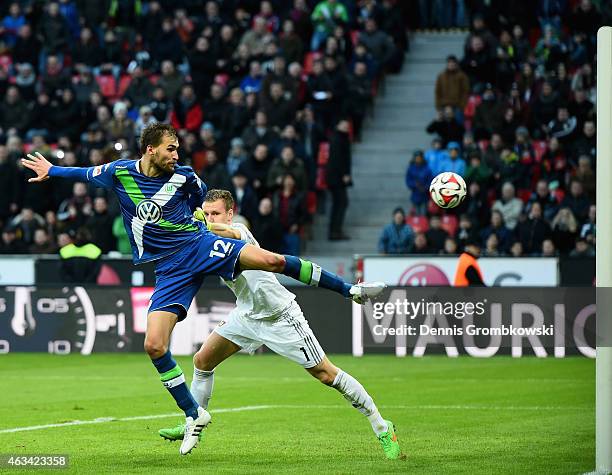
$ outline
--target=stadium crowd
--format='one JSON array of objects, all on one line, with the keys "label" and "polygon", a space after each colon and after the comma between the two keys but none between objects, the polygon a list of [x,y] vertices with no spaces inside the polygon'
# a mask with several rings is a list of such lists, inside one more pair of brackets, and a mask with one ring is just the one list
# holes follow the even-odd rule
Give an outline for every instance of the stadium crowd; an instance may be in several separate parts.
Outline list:
[{"label": "stadium crowd", "polygon": [[[612,19],[612,2],[602,1],[599,8],[591,0],[519,2],[466,2],[471,8],[464,10],[464,1],[446,3],[460,25],[464,16],[471,26],[464,47],[463,57],[448,56],[446,67],[437,77],[435,88],[436,116],[425,129],[434,136],[428,149],[416,151],[406,171],[406,186],[411,190],[411,211],[406,218],[402,208],[395,210],[393,221],[384,229],[379,242],[379,251],[387,253],[427,253],[456,254],[467,241],[479,241],[484,256],[557,256],[593,256],[595,248],[595,165],[596,161],[595,80],[594,66],[597,28]],[[467,199],[458,209],[443,213],[428,200],[428,185],[431,178],[443,171],[453,171],[465,177],[468,188]]]},{"label": "stadium crowd", "polygon": [[319,195],[329,189],[332,199],[329,239],[343,239],[342,221],[347,206],[346,189],[350,184],[351,140],[359,140],[361,125],[384,73],[400,70],[408,40],[400,2],[392,0],[325,0],[321,1],[239,0],[210,1],[192,0],[23,0],[0,3],[0,189],[0,254],[51,253],[86,235],[104,252],[131,253],[114,195],[84,184],[52,179],[36,186],[26,183],[32,173],[22,167],[18,158],[36,151],[63,166],[97,166],[119,158],[137,158],[139,132],[154,121],[169,121],[180,133],[182,163],[193,167],[210,188],[231,188],[237,204],[236,212],[249,221],[264,248],[299,255]]}]

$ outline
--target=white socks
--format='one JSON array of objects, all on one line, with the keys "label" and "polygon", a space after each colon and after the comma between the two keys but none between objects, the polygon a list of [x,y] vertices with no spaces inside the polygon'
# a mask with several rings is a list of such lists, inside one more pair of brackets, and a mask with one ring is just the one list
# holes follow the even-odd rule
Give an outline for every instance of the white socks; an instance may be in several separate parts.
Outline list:
[{"label": "white socks", "polygon": [[214,382],[214,371],[208,371],[200,370],[194,367],[194,371],[193,378],[190,389],[191,393],[198,404],[205,409],[207,409],[212,394]]},{"label": "white socks", "polygon": [[[376,436],[388,430],[388,426],[379,412],[372,398],[365,389],[354,377],[340,369],[332,385],[337,390],[360,412],[367,417]],[[198,404],[206,410],[213,392],[214,380],[214,371],[208,371],[200,370],[194,367],[194,371],[193,378],[190,389],[191,393]]]},{"label": "white socks", "polygon": [[387,423],[384,421],[372,399],[363,386],[354,378],[349,374],[340,369],[332,384],[332,386],[342,394],[352,405],[356,409],[367,417],[371,425],[373,430],[377,436],[387,431],[388,427]]}]

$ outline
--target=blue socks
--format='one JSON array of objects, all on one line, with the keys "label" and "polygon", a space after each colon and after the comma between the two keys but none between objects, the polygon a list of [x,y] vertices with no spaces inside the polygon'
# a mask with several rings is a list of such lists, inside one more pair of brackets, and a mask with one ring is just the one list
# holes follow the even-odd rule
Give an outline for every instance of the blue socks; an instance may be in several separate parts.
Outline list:
[{"label": "blue socks", "polygon": [[349,291],[352,285],[346,282],[338,276],[323,269],[318,265],[309,261],[303,260],[297,257],[289,255],[284,255],[286,262],[285,268],[282,273],[297,280],[307,285],[325,288],[341,294],[348,299],[349,295]]},{"label": "blue socks", "polygon": [[198,418],[198,405],[192,396],[186,384],[182,370],[172,357],[169,350],[163,356],[157,359],[153,359],[152,362],[159,373],[162,383],[168,390],[180,408],[184,411],[186,416],[194,418]]}]

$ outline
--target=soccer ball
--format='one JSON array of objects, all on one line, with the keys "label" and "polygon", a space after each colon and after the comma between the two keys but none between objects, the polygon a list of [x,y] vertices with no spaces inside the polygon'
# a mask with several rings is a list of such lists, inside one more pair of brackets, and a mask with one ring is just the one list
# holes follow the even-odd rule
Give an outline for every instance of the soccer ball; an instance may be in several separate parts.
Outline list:
[{"label": "soccer ball", "polygon": [[443,209],[454,208],[464,201],[466,194],[466,184],[463,178],[458,174],[451,172],[444,172],[437,175],[431,182],[429,192],[434,203]]}]

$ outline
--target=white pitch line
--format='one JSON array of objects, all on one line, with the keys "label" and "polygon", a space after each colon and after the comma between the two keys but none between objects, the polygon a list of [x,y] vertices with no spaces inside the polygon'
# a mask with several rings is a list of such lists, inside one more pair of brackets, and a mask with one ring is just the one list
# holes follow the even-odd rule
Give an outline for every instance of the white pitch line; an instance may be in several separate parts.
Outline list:
[{"label": "white pitch line", "polygon": [[[547,411],[572,410],[594,410],[594,408],[575,406],[497,406],[475,405],[383,405],[379,407],[386,409],[431,410],[478,410],[485,411],[489,410],[500,411]],[[39,430],[53,428],[97,424],[112,422],[122,422],[157,419],[184,416],[181,412],[161,414],[125,417],[102,417],[91,420],[77,420],[65,422],[5,429],[0,429],[0,434]],[[210,411],[213,415],[217,413],[228,413],[275,409],[342,409],[348,407],[344,405],[255,405],[230,408],[221,408]]]}]

